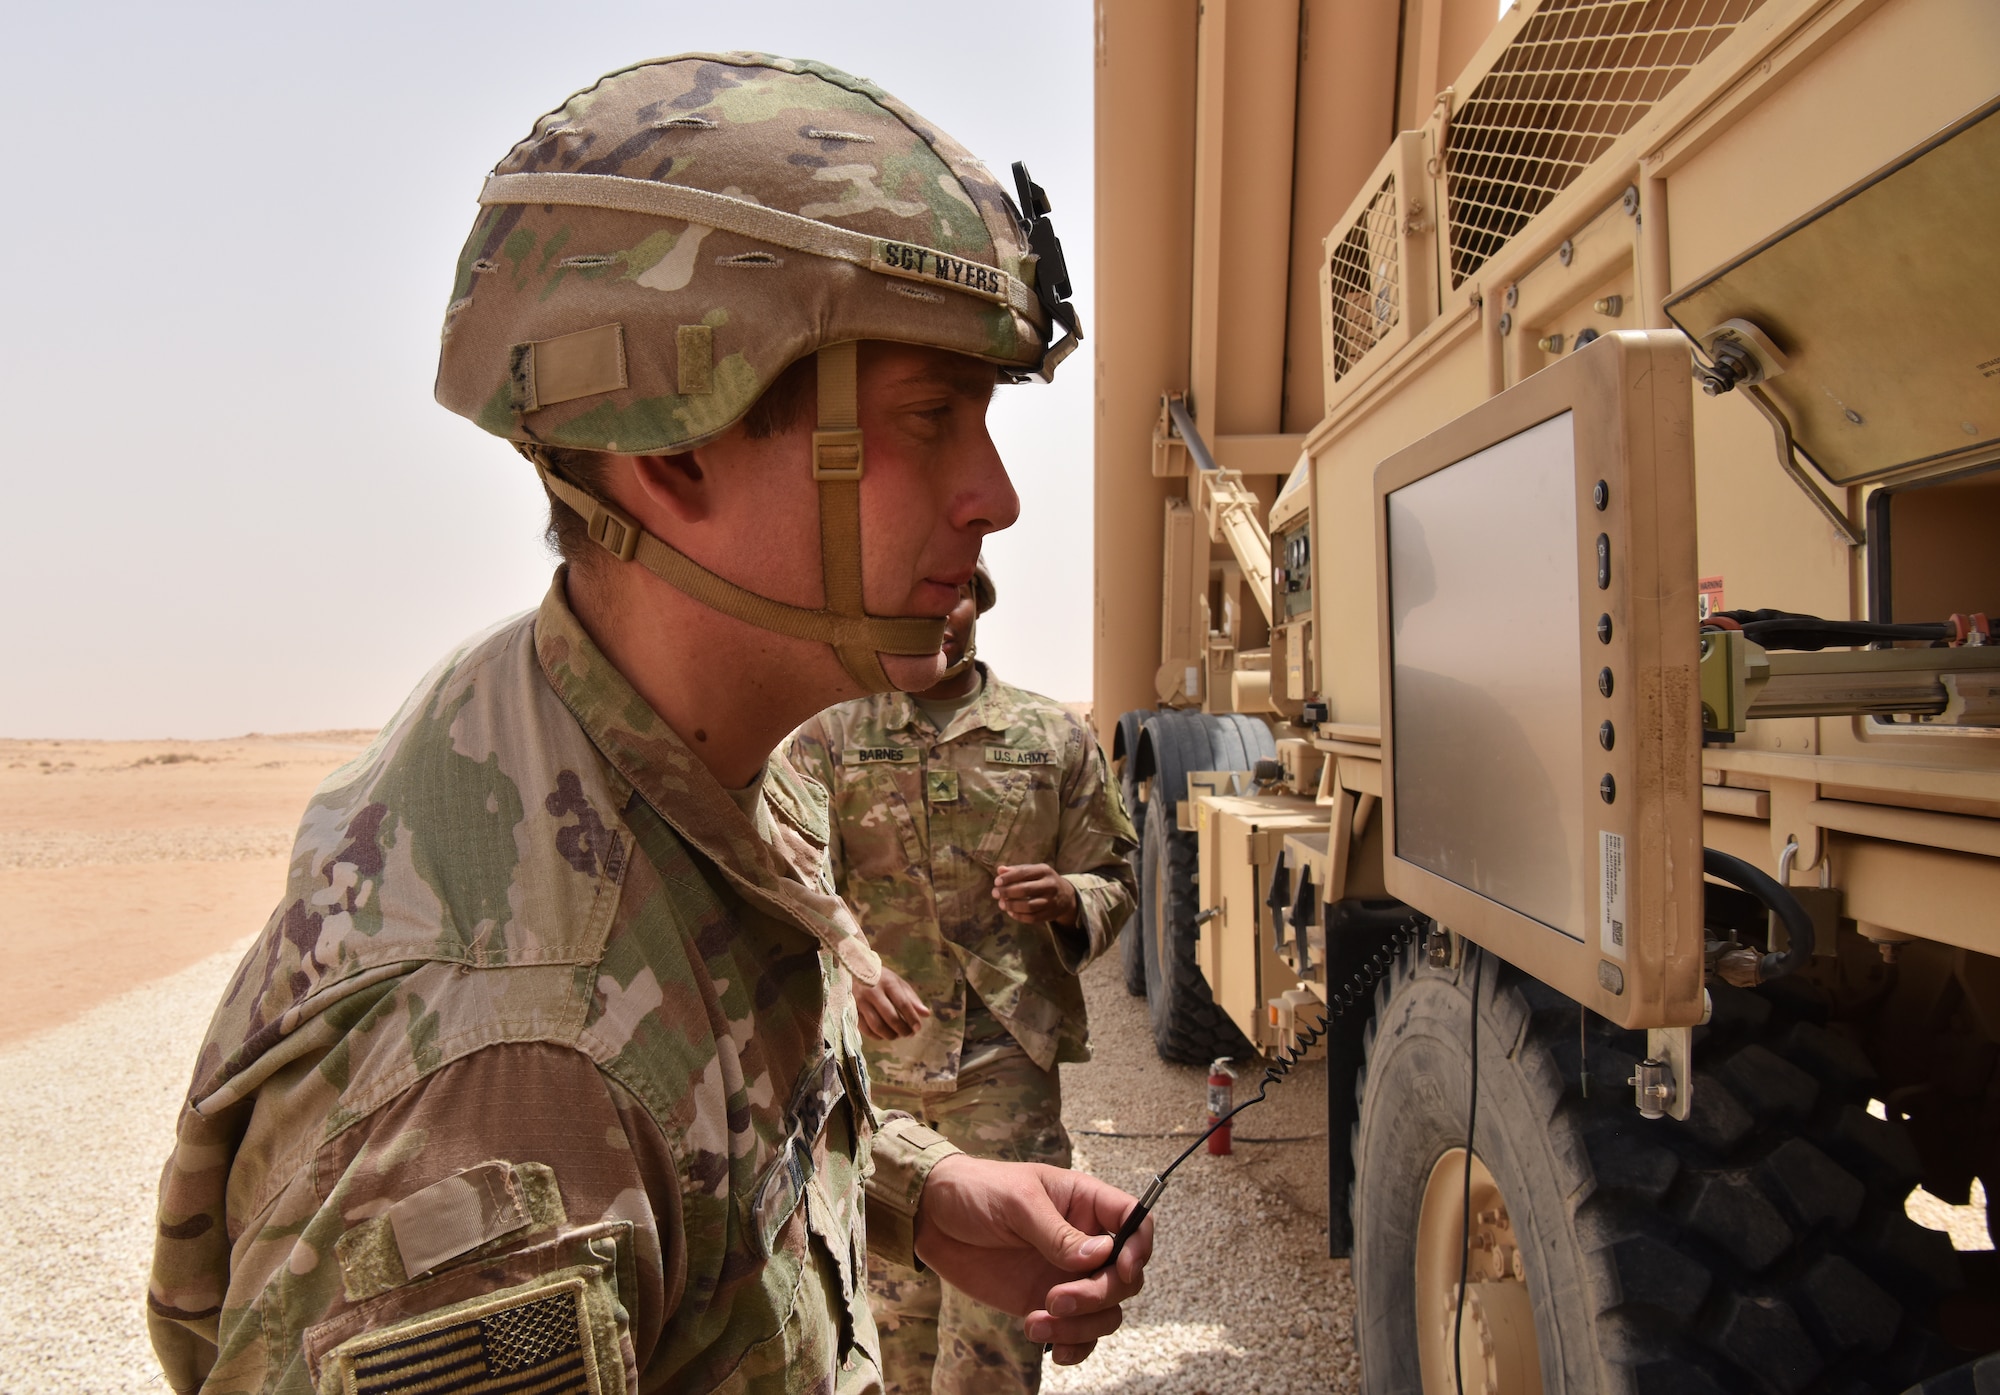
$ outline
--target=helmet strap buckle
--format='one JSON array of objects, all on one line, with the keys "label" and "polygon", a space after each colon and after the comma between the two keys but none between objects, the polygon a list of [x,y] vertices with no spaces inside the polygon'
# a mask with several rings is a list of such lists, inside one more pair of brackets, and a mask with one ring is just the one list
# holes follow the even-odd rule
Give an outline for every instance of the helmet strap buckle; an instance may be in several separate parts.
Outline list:
[{"label": "helmet strap buckle", "polygon": [[588,520],[588,536],[622,561],[631,561],[636,553],[642,530],[633,518],[617,509],[598,503]]},{"label": "helmet strap buckle", "polygon": [[817,481],[859,481],[863,474],[863,432],[857,428],[817,429],[812,433],[812,462],[813,478]]}]

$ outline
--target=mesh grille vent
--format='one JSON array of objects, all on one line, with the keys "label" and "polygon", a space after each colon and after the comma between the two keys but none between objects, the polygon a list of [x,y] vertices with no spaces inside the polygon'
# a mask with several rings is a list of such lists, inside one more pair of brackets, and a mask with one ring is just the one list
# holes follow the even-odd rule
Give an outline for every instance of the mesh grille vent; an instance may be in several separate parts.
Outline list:
[{"label": "mesh grille vent", "polygon": [[1402,309],[1398,230],[1400,220],[1395,174],[1387,177],[1362,214],[1349,229],[1329,258],[1332,302],[1331,335],[1334,381],[1338,381],[1400,321]]},{"label": "mesh grille vent", "polygon": [[1450,283],[1454,289],[1481,266],[1755,11],[1763,0],[1546,0],[1451,117],[1445,156]]}]

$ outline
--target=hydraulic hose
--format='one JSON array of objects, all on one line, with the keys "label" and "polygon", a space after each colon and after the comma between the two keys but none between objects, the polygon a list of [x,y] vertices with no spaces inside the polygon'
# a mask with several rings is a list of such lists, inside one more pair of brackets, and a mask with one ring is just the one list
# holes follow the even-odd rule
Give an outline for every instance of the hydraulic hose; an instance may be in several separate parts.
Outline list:
[{"label": "hydraulic hose", "polygon": [[1748,639],[1768,650],[1820,651],[1827,648],[1891,643],[1896,641],[1955,644],[1966,642],[1974,630],[1980,632],[1974,642],[1986,642],[1991,626],[1984,616],[1954,616],[1943,621],[1895,623],[1828,619],[1800,613],[1770,609],[1718,611],[1710,622],[1736,625]]},{"label": "hydraulic hose", "polygon": [[1712,848],[1703,848],[1703,868],[1706,873],[1755,897],[1784,924],[1790,942],[1784,953],[1766,953],[1758,960],[1757,983],[1773,981],[1795,971],[1811,958],[1815,949],[1815,932],[1811,916],[1797,898],[1773,877],[1746,861]]}]

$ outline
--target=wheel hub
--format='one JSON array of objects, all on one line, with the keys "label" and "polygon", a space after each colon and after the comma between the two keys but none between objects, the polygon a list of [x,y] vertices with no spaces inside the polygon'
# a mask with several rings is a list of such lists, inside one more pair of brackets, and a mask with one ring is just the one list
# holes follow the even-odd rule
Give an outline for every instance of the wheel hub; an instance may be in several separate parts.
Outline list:
[{"label": "wheel hub", "polygon": [[[1466,1150],[1457,1147],[1438,1159],[1427,1182],[1418,1219],[1415,1289],[1424,1395],[1456,1395],[1461,1371],[1465,1395],[1541,1395],[1539,1352],[1522,1251],[1500,1188],[1483,1161],[1472,1156],[1470,1187],[1471,1224],[1466,1225]],[[1458,1303],[1461,1269],[1465,1278],[1463,1312]]]}]

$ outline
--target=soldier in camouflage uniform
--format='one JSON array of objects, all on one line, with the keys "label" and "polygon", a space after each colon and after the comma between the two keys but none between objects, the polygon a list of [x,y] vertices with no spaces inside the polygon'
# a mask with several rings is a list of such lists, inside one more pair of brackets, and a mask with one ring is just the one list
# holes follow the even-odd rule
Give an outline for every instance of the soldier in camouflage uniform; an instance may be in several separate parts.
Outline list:
[{"label": "soldier in camouflage uniform", "polygon": [[1075,329],[1046,217],[1020,215],[978,162],[877,88],[822,66],[752,55],[692,55],[616,72],[542,119],[488,180],[447,316],[437,396],[529,455],[551,494],[551,532],[567,562],[538,611],[503,623],[445,659],[362,757],[328,779],[305,811],[282,904],[230,984],[201,1049],[162,1184],[147,1316],[168,1383],[178,1392],[877,1391],[880,1352],[863,1285],[869,1252],[923,1262],[1027,1320],[1067,1360],[1081,1360],[1138,1286],[1150,1232],[1102,1268],[1130,1197],[1077,1174],[974,1160],[913,1118],[871,1103],[851,989],[878,980],[879,962],[831,886],[825,793],[771,753],[799,720],[833,700],[936,680],[943,620],[988,533],[1018,509],[983,422],[995,377],[1054,369],[1056,324]]},{"label": "soldier in camouflage uniform", "polygon": [[[945,652],[954,669],[925,693],[878,695],[843,704],[808,721],[791,741],[791,762],[830,790],[835,881],[885,965],[880,981],[855,990],[876,1101],[922,1120],[952,1143],[980,1157],[1068,1166],[1072,1152],[1062,1119],[1058,1064],[1089,1059],[1087,1020],[1077,972],[1111,945],[1134,906],[1134,880],[1125,856],[1136,842],[1100,749],[1086,726],[1058,703],[1002,682],[972,656],[975,618],[995,602],[984,562],[947,621]],[[881,1251],[870,1256],[869,1277],[890,1395],[964,1395],[1039,1390],[1043,1352],[1020,1321]]]}]

